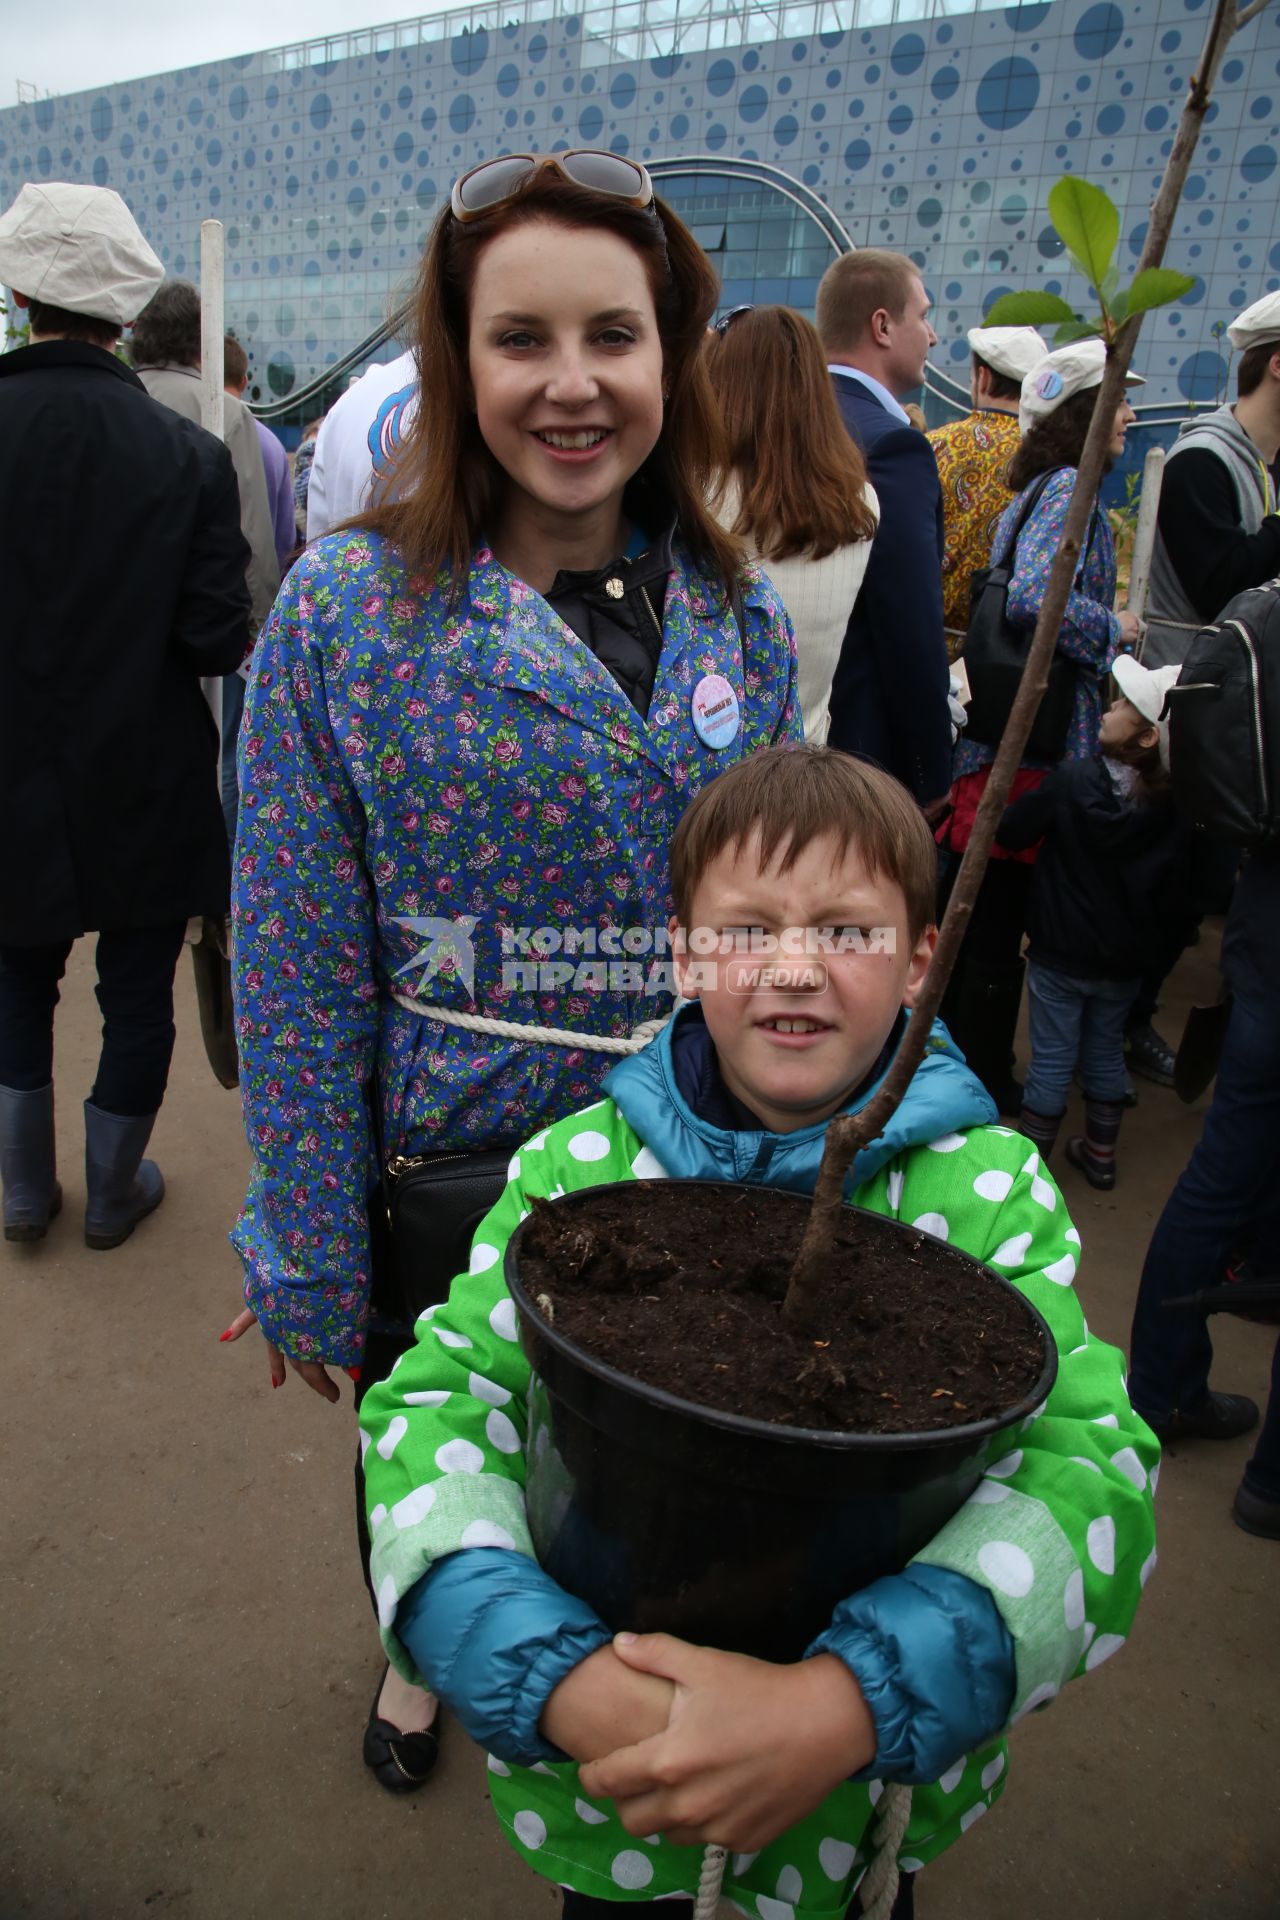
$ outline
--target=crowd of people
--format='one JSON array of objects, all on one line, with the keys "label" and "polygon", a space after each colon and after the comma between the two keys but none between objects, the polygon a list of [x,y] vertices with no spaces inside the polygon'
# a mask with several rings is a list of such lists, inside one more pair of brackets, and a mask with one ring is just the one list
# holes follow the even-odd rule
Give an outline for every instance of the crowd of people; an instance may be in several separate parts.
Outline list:
[{"label": "crowd of people", "polygon": [[[1119,610],[1112,523],[1094,509],[1057,640],[1054,669],[926,1056],[885,1138],[854,1165],[849,1196],[991,1261],[1042,1311],[1059,1355],[1045,1418],[1005,1437],[971,1497],[908,1568],[843,1601],[805,1659],[784,1667],[613,1630],[536,1563],[524,1504],[529,1378],[502,1272],[505,1243],[535,1199],[633,1177],[736,1178],[812,1191],[827,1122],[875,1095],[907,1030],[1000,740],[964,675],[971,590],[989,566],[1008,569],[1007,622],[1029,635],[1043,602],[1107,358],[1096,340],[1051,350],[1031,328],[973,328],[971,413],[927,435],[906,411],[936,343],[927,289],[910,259],[871,248],[837,257],[819,285],[815,322],[781,306],[717,312],[717,281],[697,242],[631,159],[587,151],[489,161],[460,177],[427,240],[413,301],[412,348],[359,380],[305,436],[293,462],[246,406],[247,353],[227,339],[223,440],[200,426],[200,294],[165,273],[121,199],[105,188],[29,183],[0,220],[0,274],[30,318],[30,344],[0,357],[0,480],[12,615],[0,653],[0,793],[10,821],[0,922],[0,1147],[6,1239],[38,1243],[61,1206],[53,1128],[53,1011],[72,942],[96,932],[103,1049],[85,1111],[86,1242],[118,1248],[164,1196],[147,1149],[174,1047],[173,976],[189,920],[231,915],[240,1088],[252,1173],[232,1239],[245,1268],[244,1302],[222,1338],[262,1337],[266,1372],[337,1403],[345,1369],[360,1411],[356,1541],[387,1658],[364,1734],[364,1761],[390,1792],[420,1790],[438,1757],[442,1701],[491,1755],[494,1809],[529,1866],[560,1884],[568,1920],[632,1909],[692,1914],[705,1846],[730,1845],[729,1895],[808,1917],[890,1912],[859,1892],[885,1785],[916,1787],[891,1913],[912,1913],[914,1873],[971,1825],[1007,1772],[1007,1728],[1122,1645],[1155,1559],[1152,1502],[1161,1440],[1236,1438],[1259,1423],[1253,1401],[1211,1388],[1207,1321],[1163,1304],[1268,1255],[1280,1139],[1280,1029],[1265,958],[1280,921],[1280,857],[1203,846],[1171,795],[1167,698],[1197,627],[1279,572],[1280,295],[1266,295],[1232,322],[1240,397],[1186,429],[1167,459],[1148,615]],[[1077,1077],[1085,1116],[1063,1153],[1091,1187],[1111,1189],[1132,1072],[1170,1082],[1172,1053],[1151,1022],[1170,968],[1234,888],[1223,961],[1235,1001],[1204,1135],[1159,1224],[1138,1289],[1130,1363],[1087,1331],[1073,1288],[1081,1243],[1049,1167]],[[738,974],[743,929],[888,931],[794,982]],[[1242,1528],[1280,1539],[1280,1391],[1275,1391],[1232,1510]],[[407,1168],[433,1208],[429,1248],[395,1198]],[[1136,417],[1126,399],[1108,422],[1113,464]],[[691,968],[685,937],[709,929],[715,968]],[[443,1259],[456,1280],[446,1305],[423,1277]],[[1031,1053],[1014,1071],[1024,985]]]}]

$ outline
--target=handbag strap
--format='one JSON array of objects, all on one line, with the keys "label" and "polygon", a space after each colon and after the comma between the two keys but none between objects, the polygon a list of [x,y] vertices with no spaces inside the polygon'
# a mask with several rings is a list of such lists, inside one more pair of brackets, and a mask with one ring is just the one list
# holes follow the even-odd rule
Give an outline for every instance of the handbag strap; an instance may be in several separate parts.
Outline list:
[{"label": "handbag strap", "polygon": [[[1065,466],[1046,470],[1025,490],[1017,520],[998,560],[993,561],[993,565],[1008,569],[1015,558],[1017,542],[1049,483],[1057,473],[1071,470]],[[1100,501],[1095,500],[1090,519],[1088,535],[1073,582],[1074,590],[1079,591],[1085,568],[1091,552],[1102,509]]]},{"label": "handbag strap", "polygon": [[1009,566],[1015,555],[1018,540],[1049,482],[1063,468],[1053,468],[1039,475],[1025,490],[1016,520],[999,558],[993,558],[992,565],[1003,568]]}]

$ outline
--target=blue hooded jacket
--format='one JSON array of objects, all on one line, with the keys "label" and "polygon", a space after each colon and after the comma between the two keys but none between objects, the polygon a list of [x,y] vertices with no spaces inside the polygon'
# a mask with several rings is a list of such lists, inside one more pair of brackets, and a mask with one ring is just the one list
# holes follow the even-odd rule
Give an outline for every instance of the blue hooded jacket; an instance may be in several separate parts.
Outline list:
[{"label": "blue hooded jacket", "polygon": [[[990,1594],[960,1573],[914,1564],[900,1574],[877,1581],[837,1606],[831,1625],[806,1653],[833,1652],[851,1668],[871,1709],[877,1731],[877,1755],[861,1777],[928,1783],[1006,1722],[1016,1687],[1014,1645]],[[613,1637],[589,1607],[560,1588],[532,1559],[500,1549],[477,1548],[453,1553],[436,1563],[399,1605],[395,1628],[417,1665],[475,1740],[502,1760],[525,1765],[566,1758],[539,1733],[539,1718],[552,1691],[574,1667]],[[783,1135],[762,1128],[725,1088],[699,1007],[683,1008],[652,1045],[611,1070],[604,1087],[624,1117],[672,1177],[737,1181],[808,1193],[814,1188],[827,1123]],[[996,1109],[940,1022],[936,1022],[926,1055],[887,1130],[854,1161],[849,1187],[857,1189],[897,1154],[943,1135],[996,1121]],[[843,1111],[856,1112],[871,1098],[888,1070],[909,1016],[904,1015],[875,1066]]]}]

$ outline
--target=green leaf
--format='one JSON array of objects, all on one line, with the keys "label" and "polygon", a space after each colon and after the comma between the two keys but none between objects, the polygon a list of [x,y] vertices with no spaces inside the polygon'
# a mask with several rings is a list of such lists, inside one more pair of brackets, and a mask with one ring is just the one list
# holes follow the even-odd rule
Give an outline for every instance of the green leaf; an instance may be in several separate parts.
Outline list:
[{"label": "green leaf", "polygon": [[1198,283],[1197,278],[1169,268],[1149,268],[1138,274],[1126,294],[1126,312],[1130,315],[1173,303],[1193,291]]},{"label": "green leaf", "polygon": [[1102,289],[1118,243],[1120,222],[1118,210],[1104,190],[1074,176],[1066,176],[1055,185],[1048,195],[1048,209],[1053,225],[1092,286]]},{"label": "green leaf", "polygon": [[1104,332],[1104,324],[1100,315],[1089,321],[1074,321],[1059,326],[1054,332],[1054,346],[1060,347],[1079,339],[1099,335]]},{"label": "green leaf", "polygon": [[1077,316],[1070,304],[1059,296],[1042,291],[1011,292],[1002,296],[993,304],[983,324],[993,326],[1036,326],[1053,322],[1075,320]]}]

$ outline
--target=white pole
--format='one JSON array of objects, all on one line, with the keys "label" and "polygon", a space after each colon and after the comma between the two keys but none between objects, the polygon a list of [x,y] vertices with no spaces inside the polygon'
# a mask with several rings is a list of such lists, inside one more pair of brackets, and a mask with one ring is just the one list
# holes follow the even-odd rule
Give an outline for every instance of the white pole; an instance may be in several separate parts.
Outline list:
[{"label": "white pole", "polygon": [[[205,428],[221,440],[225,439],[224,381],[224,299],[225,265],[224,227],[219,220],[206,220],[201,225],[200,242],[201,346],[201,420]],[[221,765],[222,680],[215,677],[204,677],[201,683],[203,692],[219,730],[219,770]]]},{"label": "white pole", "polygon": [[1157,516],[1166,451],[1157,445],[1148,452],[1144,461],[1143,476],[1130,568],[1127,609],[1142,619],[1148,595]]},{"label": "white pole", "polygon": [[201,416],[203,425],[220,439],[224,439],[224,373],[223,369],[225,256],[223,224],[216,219],[202,222],[200,235],[201,285]]}]

